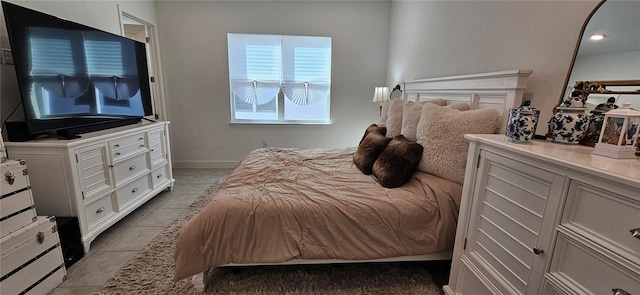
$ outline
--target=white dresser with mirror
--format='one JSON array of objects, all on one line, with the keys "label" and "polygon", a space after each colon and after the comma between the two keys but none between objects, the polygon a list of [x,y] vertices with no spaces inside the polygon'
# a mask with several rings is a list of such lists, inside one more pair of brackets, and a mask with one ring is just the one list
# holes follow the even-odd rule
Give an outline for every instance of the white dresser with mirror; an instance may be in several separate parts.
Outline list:
[{"label": "white dresser with mirror", "polygon": [[613,159],[590,154],[593,148],[587,146],[558,144],[536,139],[529,144],[510,143],[504,135],[467,135],[470,148],[449,284],[443,289],[448,294],[638,294],[640,290],[640,159]]}]

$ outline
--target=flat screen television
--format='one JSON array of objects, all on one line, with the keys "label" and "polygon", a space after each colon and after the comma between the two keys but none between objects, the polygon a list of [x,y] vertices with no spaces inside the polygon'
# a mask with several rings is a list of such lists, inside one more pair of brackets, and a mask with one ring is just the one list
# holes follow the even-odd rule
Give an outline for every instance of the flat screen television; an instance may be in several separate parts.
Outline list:
[{"label": "flat screen television", "polygon": [[104,129],[129,124],[138,123],[145,116],[153,115],[145,44],[137,41],[6,2],[2,2],[3,9],[17,77],[18,85],[29,135],[51,134],[69,138],[77,137],[76,134]]}]

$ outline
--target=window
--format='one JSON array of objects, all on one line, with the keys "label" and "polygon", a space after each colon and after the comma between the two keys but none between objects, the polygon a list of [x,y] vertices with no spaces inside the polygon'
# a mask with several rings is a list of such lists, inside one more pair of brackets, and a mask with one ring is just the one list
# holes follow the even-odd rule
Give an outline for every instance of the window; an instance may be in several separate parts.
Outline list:
[{"label": "window", "polygon": [[265,123],[328,123],[330,119],[331,37],[316,37],[249,34],[228,34],[229,65],[231,112],[232,122]]}]

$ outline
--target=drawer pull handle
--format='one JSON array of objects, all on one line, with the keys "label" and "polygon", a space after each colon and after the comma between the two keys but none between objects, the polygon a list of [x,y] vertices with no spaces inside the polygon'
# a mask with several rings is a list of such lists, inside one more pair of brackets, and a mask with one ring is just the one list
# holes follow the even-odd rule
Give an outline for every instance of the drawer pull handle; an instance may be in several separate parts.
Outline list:
[{"label": "drawer pull handle", "polygon": [[635,229],[631,229],[630,231],[632,235],[632,237],[639,239],[640,239],[640,228],[633,228]]},{"label": "drawer pull handle", "polygon": [[38,232],[36,235],[36,239],[39,244],[43,244],[45,237],[45,236],[44,232]]},{"label": "drawer pull handle", "polygon": [[104,211],[105,209],[106,208],[103,207],[99,208],[97,211],[96,209],[96,214],[98,214]]},{"label": "drawer pull handle", "polygon": [[157,178],[161,178],[162,176],[162,174],[158,174],[157,177]]},{"label": "drawer pull handle", "polygon": [[7,171],[5,174],[5,180],[10,184],[8,185],[13,185],[13,184],[15,181],[15,176],[11,171]]},{"label": "drawer pull handle", "polygon": [[138,188],[135,188],[130,192],[134,193],[138,191]]},{"label": "drawer pull handle", "polygon": [[540,249],[536,247],[533,248],[533,253],[537,255],[543,254],[544,252],[544,250],[542,249]]},{"label": "drawer pull handle", "polygon": [[146,147],[142,144],[138,146],[141,148],[143,148]]},{"label": "drawer pull handle", "polygon": [[613,290],[612,288],[613,295],[631,295],[630,293],[622,289],[618,288],[614,288]]},{"label": "drawer pull handle", "polygon": [[143,137],[139,137],[139,141],[141,141],[145,139]]},{"label": "drawer pull handle", "polygon": [[121,146],[119,144],[115,144],[114,147],[117,148]]},{"label": "drawer pull handle", "polygon": [[153,152],[156,150],[152,149],[149,151]]},{"label": "drawer pull handle", "polygon": [[119,156],[122,154],[118,152],[117,153],[116,151],[115,156]]},{"label": "drawer pull handle", "polygon": [[136,166],[132,166],[128,169],[131,171],[135,170],[136,168]]}]

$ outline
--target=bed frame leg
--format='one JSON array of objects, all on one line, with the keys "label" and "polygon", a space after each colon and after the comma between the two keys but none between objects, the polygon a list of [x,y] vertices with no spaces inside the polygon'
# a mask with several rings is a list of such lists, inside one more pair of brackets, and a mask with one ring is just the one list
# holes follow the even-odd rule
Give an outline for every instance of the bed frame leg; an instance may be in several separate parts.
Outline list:
[{"label": "bed frame leg", "polygon": [[192,277],[191,281],[195,289],[199,292],[203,292],[205,287],[205,283],[204,280],[206,276],[206,272],[208,272],[209,271],[205,271],[205,272],[197,274]]}]

